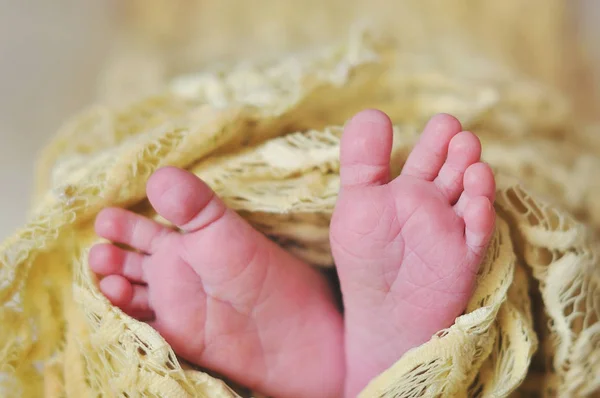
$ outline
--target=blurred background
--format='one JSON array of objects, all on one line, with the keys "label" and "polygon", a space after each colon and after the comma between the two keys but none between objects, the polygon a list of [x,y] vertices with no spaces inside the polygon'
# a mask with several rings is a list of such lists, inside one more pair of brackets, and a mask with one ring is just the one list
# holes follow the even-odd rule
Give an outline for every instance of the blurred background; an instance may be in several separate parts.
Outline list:
[{"label": "blurred background", "polygon": [[407,49],[435,51],[436,47],[466,46],[560,90],[570,99],[581,118],[600,121],[600,2],[596,0],[508,0],[502,1],[450,0],[253,0],[56,0],[52,2],[42,0],[0,1],[0,240],[24,222],[31,192],[36,155],[68,117],[96,102],[118,106],[159,88],[171,76],[200,69],[210,64],[272,55],[345,38],[354,24],[363,22],[394,34]]}]

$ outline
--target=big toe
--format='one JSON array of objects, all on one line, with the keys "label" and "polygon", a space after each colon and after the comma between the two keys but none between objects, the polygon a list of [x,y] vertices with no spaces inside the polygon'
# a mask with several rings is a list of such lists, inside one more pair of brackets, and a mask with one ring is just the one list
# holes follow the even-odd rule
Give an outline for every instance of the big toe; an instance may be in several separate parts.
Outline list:
[{"label": "big toe", "polygon": [[377,110],[366,110],[359,113],[350,120],[345,127],[340,146],[340,178],[342,187],[382,184],[386,183],[389,178],[393,131],[391,121],[385,113]]},{"label": "big toe", "polygon": [[148,199],[157,212],[163,217],[186,232],[198,230],[214,222],[223,216],[226,210],[226,206],[207,185],[192,173],[175,167],[165,167],[155,172],[148,181],[147,188]]}]

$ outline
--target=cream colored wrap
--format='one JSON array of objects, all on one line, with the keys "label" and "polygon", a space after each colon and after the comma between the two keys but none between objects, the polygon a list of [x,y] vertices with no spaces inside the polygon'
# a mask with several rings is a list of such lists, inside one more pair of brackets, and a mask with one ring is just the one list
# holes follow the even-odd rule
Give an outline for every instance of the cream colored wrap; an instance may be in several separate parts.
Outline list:
[{"label": "cream colored wrap", "polygon": [[[599,182],[590,177],[600,169],[600,159],[588,148],[573,143],[577,129],[564,102],[552,92],[472,57],[466,62],[440,55],[405,53],[392,42],[360,34],[342,47],[290,56],[271,62],[244,64],[175,79],[154,94],[122,107],[96,107],[78,116],[58,134],[42,155],[37,196],[27,224],[0,246],[0,394],[4,397],[233,397],[237,394],[221,381],[179,362],[172,350],[152,328],[123,314],[101,295],[87,266],[86,253],[95,240],[91,224],[98,211],[107,206],[130,207],[151,215],[145,202],[145,182],[152,172],[165,164],[188,168],[208,182],[225,201],[258,228],[299,256],[319,266],[329,266],[328,224],[338,190],[338,148],[342,124],[351,114],[367,106],[387,111],[396,124],[393,164],[397,172],[426,120],[436,112],[452,113],[482,137],[485,158],[496,169],[498,178],[497,231],[479,274],[477,288],[464,315],[451,327],[406,354],[365,389],[363,397],[502,397],[510,395],[581,396],[600,389],[600,271],[599,246],[592,230],[600,225]],[[586,226],[575,218],[588,220]]]}]

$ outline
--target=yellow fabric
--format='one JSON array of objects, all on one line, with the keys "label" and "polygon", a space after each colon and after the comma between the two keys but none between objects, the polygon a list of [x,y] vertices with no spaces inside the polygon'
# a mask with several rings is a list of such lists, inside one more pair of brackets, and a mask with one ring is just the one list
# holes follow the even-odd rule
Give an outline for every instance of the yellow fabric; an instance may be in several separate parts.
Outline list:
[{"label": "yellow fabric", "polygon": [[446,51],[458,60],[462,54],[460,47],[466,46],[485,56],[559,89],[575,102],[576,113],[599,121],[600,87],[599,60],[593,58],[598,41],[587,42],[592,36],[584,36],[586,25],[582,20],[583,13],[597,9],[594,0],[583,1],[563,0],[511,0],[494,1],[432,0],[260,0],[249,2],[234,0],[131,0],[122,2],[126,37],[119,41],[101,85],[102,97],[119,103],[141,92],[146,93],[156,88],[160,81],[182,71],[196,70],[223,61],[233,61],[267,55],[278,56],[281,52],[319,46],[332,40],[345,40],[349,30],[365,23],[383,30],[399,41],[405,50],[423,53]]},{"label": "yellow fabric", "polygon": [[425,121],[435,112],[450,112],[482,137],[486,157],[498,175],[498,228],[480,272],[476,290],[464,315],[427,343],[408,352],[364,390],[363,397],[475,396],[479,397],[530,396],[534,390],[544,396],[582,396],[600,389],[600,309],[598,240],[592,230],[600,225],[599,183],[589,177],[600,168],[600,159],[588,148],[571,143],[577,127],[561,98],[548,90],[475,58],[404,52],[393,41],[358,33],[343,47],[294,55],[271,62],[246,63],[176,79],[128,106],[98,106],[74,118],[56,137],[41,157],[36,199],[27,224],[0,246],[0,395],[7,397],[82,397],[86,396],[133,397],[233,397],[237,394],[220,380],[180,362],[171,349],[153,329],[124,315],[100,294],[85,259],[89,247],[97,240],[91,227],[96,213],[105,206],[123,206],[153,216],[145,201],[145,182],[152,172],[165,164],[188,168],[208,182],[225,201],[258,228],[301,257],[321,267],[330,264],[327,230],[338,187],[338,147],[342,123],[353,113],[365,107],[376,107],[388,112],[396,124],[393,166],[397,173]]}]

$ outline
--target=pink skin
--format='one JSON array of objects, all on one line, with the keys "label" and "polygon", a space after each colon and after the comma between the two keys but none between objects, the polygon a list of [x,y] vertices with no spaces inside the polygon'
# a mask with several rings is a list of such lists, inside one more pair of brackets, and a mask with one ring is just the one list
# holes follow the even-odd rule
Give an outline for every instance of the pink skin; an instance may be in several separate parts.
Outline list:
[{"label": "pink skin", "polygon": [[122,209],[110,208],[100,212],[96,222],[96,230],[99,235],[111,241],[125,244],[141,252],[127,251],[109,243],[94,245],[88,258],[92,271],[105,276],[100,283],[100,289],[112,303],[139,320],[146,321],[158,331],[181,357],[222,374],[244,385],[271,396],[284,397],[336,397],[341,395],[344,377],[343,323],[328,286],[320,274],[286,252],[256,231],[232,210],[228,209],[205,184],[192,174],[176,168],[165,168],[156,172],[147,183],[148,198],[158,213],[180,228],[181,232],[168,229],[148,219]]},{"label": "pink skin", "polygon": [[481,145],[476,136],[463,130],[459,122],[450,115],[437,115],[428,123],[418,143],[407,160],[400,176],[391,181],[389,164],[392,144],[392,126],[388,117],[379,111],[367,110],[354,117],[347,125],[341,142],[341,189],[331,225],[330,238],[341,284],[345,304],[346,396],[356,396],[371,379],[394,364],[406,351],[427,341],[438,331],[451,325],[464,310],[473,290],[477,271],[494,230],[495,214],[493,207],[495,183],[491,168],[480,161]]},{"label": "pink skin", "polygon": [[99,288],[115,306],[153,326],[182,357],[268,395],[280,397],[321,397],[354,396],[375,376],[393,364],[405,351],[426,341],[439,330],[449,326],[464,309],[472,291],[476,273],[494,228],[494,178],[488,166],[479,162],[481,147],[475,135],[462,131],[457,120],[447,115],[434,116],[406,163],[402,175],[389,183],[389,166],[392,137],[388,116],[376,111],[364,111],[352,119],[346,128],[341,147],[341,192],[331,225],[331,244],[341,281],[345,307],[345,340],[342,320],[324,280],[319,274],[269,241],[222,203],[206,185],[190,173],[172,167],[158,170],[148,182],[147,195],[157,212],[182,230],[176,232],[126,210],[110,208],[98,214],[96,232],[110,241],[126,244],[138,251],[128,251],[108,243],[93,246],[89,260],[92,270],[103,276]]}]

